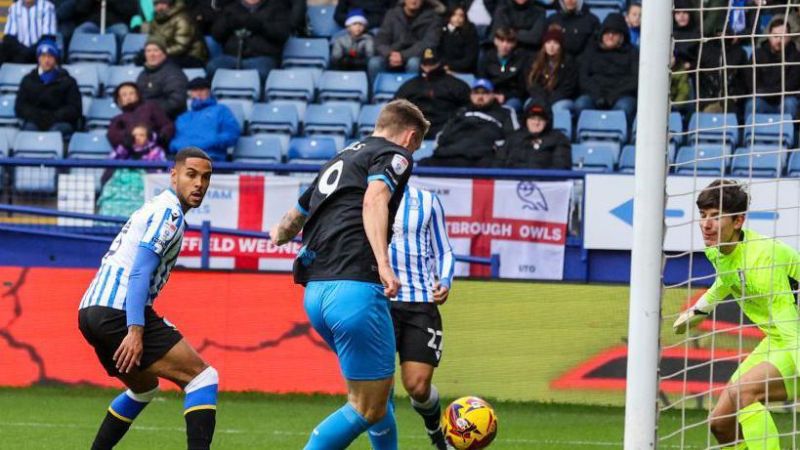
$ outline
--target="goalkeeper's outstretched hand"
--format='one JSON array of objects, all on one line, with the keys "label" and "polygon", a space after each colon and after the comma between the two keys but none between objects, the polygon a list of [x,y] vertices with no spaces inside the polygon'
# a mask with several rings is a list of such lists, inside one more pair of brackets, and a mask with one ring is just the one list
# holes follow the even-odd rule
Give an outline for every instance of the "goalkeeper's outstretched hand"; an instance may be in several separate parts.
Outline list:
[{"label": "goalkeeper's outstretched hand", "polygon": [[701,310],[691,307],[680,314],[673,324],[673,330],[675,334],[682,334],[686,333],[687,329],[692,329],[705,319],[710,314]]}]

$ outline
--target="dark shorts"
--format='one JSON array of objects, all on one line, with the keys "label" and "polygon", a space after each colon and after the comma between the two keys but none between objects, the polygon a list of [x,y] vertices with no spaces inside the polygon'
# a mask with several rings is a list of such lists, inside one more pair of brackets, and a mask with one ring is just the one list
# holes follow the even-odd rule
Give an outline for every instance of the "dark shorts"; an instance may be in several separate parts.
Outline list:
[{"label": "dark shorts", "polygon": [[[79,328],[87,342],[93,346],[100,362],[111,377],[119,375],[113,356],[127,333],[127,320],[125,311],[103,306],[91,306],[79,310]],[[148,306],[145,310],[145,323],[143,337],[143,352],[139,369],[145,369],[162,357],[183,338],[180,332],[171,324],[156,314],[152,308]]]},{"label": "dark shorts", "polygon": [[432,303],[414,303],[394,301],[390,303],[395,334],[397,351],[401,362],[411,361],[425,363],[437,367],[441,358],[443,339],[441,315],[436,304]]}]

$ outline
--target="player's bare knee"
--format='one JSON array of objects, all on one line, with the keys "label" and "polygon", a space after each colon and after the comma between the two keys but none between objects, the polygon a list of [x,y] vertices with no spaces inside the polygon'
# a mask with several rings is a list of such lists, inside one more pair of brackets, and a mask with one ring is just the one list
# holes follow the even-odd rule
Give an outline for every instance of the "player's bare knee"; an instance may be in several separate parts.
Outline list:
[{"label": "player's bare knee", "polygon": [[356,409],[368,423],[372,424],[376,423],[382,419],[386,415],[387,409],[386,404],[380,405],[375,404],[371,405],[366,405],[362,404],[360,408],[356,405]]},{"label": "player's bare knee", "polygon": [[218,372],[214,367],[204,363],[204,367],[200,370],[194,371],[193,369],[190,376],[187,371],[188,381],[181,387],[186,391],[190,390],[192,385],[218,385],[219,381],[219,376]]},{"label": "player's bare knee", "polygon": [[430,394],[430,384],[426,377],[415,377],[404,381],[405,381],[404,386],[409,396],[419,402],[426,402]]}]

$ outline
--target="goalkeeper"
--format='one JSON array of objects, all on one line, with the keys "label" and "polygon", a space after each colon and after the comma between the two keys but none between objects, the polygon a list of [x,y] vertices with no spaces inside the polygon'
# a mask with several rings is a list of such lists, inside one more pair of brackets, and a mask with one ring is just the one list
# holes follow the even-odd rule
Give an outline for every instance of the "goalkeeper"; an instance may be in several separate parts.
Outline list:
[{"label": "goalkeeper", "polygon": [[766,336],[740,365],[720,397],[709,418],[710,429],[723,449],[778,450],[780,446],[778,430],[765,404],[795,398],[799,332],[800,324],[790,281],[800,279],[800,255],[786,244],[743,228],[749,201],[748,194],[738,182],[727,180],[716,180],[700,193],[696,203],[700,212],[700,221],[706,256],[716,269],[716,278],[713,284],[691,308],[681,314],[673,326],[675,332],[681,334],[707,317],[718,303],[731,296],[738,302],[744,313]]}]

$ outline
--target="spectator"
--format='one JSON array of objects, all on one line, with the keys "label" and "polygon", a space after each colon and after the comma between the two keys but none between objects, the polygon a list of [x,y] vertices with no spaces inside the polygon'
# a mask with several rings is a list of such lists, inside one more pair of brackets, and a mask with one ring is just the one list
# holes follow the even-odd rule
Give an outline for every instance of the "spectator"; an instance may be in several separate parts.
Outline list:
[{"label": "spectator", "polygon": [[149,34],[150,30],[150,25],[155,17],[155,9],[154,0],[138,0],[138,13],[132,17],[129,27],[131,31],[144,34]]},{"label": "spectator", "polygon": [[497,165],[495,154],[498,146],[502,145],[506,135],[513,132],[517,128],[516,113],[509,108],[503,107],[497,102],[492,83],[486,79],[478,79],[473,83],[470,95],[470,104],[458,111],[447,123],[437,139],[437,146],[432,157],[422,160],[419,165],[430,166],[475,167],[491,167]]},{"label": "spectator", "polygon": [[76,20],[76,0],[51,0],[55,7],[56,20],[58,33],[61,33],[65,42],[69,42],[74,30],[77,25]]},{"label": "spectator", "polygon": [[[106,32],[114,34],[119,46],[129,30],[128,26],[132,19],[138,13],[138,2],[133,0],[106,0]],[[76,12],[78,16],[84,18],[85,21],[79,25],[74,31],[78,33],[85,33],[96,34],[100,32],[101,4],[103,0],[76,0]]]},{"label": "spectator", "polygon": [[194,0],[188,4],[191,16],[195,21],[195,23],[201,35],[205,36],[210,35],[214,22],[219,16],[222,10],[229,5],[239,0]]},{"label": "spectator", "polygon": [[[790,30],[782,17],[775,17],[769,23],[767,27],[768,38],[754,52],[752,62],[755,66],[755,70],[746,70],[747,85],[753,88],[755,99],[748,99],[745,105],[745,116],[754,113],[783,113],[795,118],[798,110],[798,98],[796,94],[782,94],[786,92],[800,91],[800,53],[794,45],[790,45]],[[781,108],[783,102],[783,111]]]},{"label": "spectator", "polygon": [[164,42],[158,38],[150,36],[144,48],[145,58],[144,70],[138,75],[137,82],[143,100],[152,100],[159,104],[169,117],[173,119],[186,109],[186,89],[187,79],[180,67],[167,59],[166,46]]},{"label": "spectator", "polygon": [[632,123],[636,108],[636,96],[638,85],[638,51],[627,42],[628,31],[623,15],[616,13],[608,15],[603,23],[599,39],[594,42],[580,60],[580,72],[579,87],[582,95],[576,100],[575,109],[579,113],[585,109],[606,109],[621,110],[625,112],[628,124]]},{"label": "spectator", "polygon": [[210,84],[206,78],[194,78],[187,87],[191,98],[191,109],[180,116],[176,123],[177,134],[170,144],[171,151],[175,153],[182,148],[192,146],[200,148],[207,152],[214,161],[225,161],[227,156],[227,148],[236,144],[241,132],[238,122],[228,107],[217,102],[210,92]]},{"label": "spectator", "polygon": [[107,131],[107,138],[113,147],[123,145],[127,136],[131,136],[133,128],[137,125],[146,125],[151,132],[155,134],[160,143],[164,146],[169,143],[175,133],[173,124],[159,104],[153,101],[143,101],[138,87],[135,83],[126,82],[117,86],[114,95],[114,99],[121,113],[113,118]]},{"label": "spectator", "polygon": [[516,32],[512,29],[506,28],[498,28],[494,33],[494,48],[486,52],[483,60],[479,65],[478,73],[481,78],[486,78],[493,82],[495,93],[499,96],[498,100],[519,112],[522,108],[522,100],[525,95],[525,84],[524,75],[525,69],[528,65],[529,55],[517,46]]},{"label": "spectator", "polygon": [[543,35],[543,46],[532,63],[526,77],[526,84],[528,93],[531,98],[537,98],[543,100],[552,105],[552,110],[564,109],[572,111],[574,104],[574,100],[578,92],[578,67],[571,57],[565,53],[562,46],[563,40],[563,33],[559,27],[555,26]]},{"label": "spectator", "polygon": [[545,102],[534,101],[527,108],[525,114],[526,119],[524,127],[509,135],[507,141],[500,151],[501,167],[527,169],[555,169],[570,170],[572,166],[571,145],[570,140],[561,132],[552,128],[552,119],[551,110]]},{"label": "spectator", "polygon": [[81,96],[75,79],[65,70],[59,67],[60,53],[54,41],[43,38],[37,47],[38,66],[22,78],[16,99],[15,108],[15,115],[23,121],[22,129],[32,131],[58,131],[65,135],[70,134],[76,130],[82,114],[82,107]]},{"label": "spectator", "polygon": [[376,38],[376,49],[379,55],[369,59],[368,70],[371,81],[375,79],[377,73],[387,70],[395,71],[402,70],[415,73],[419,71],[420,55],[425,48],[434,48],[438,45],[440,28],[440,18],[435,5],[429,0],[402,0],[399,4],[387,12]]},{"label": "spectator", "polygon": [[584,4],[584,0],[558,0],[562,10],[554,14],[549,18],[548,25],[556,24],[560,26],[564,32],[564,48],[566,52],[578,61],[580,61],[579,55],[583,53],[590,44],[599,30],[600,26],[599,20],[590,11],[588,6]]},{"label": "spectator", "polygon": [[675,41],[673,54],[676,60],[676,67],[687,69],[696,67],[697,63],[698,52],[700,33],[693,13],[689,10],[692,6],[692,0],[674,0],[675,9],[673,15],[673,37]]},{"label": "spectator", "polygon": [[470,87],[463,81],[456,77],[449,74],[445,71],[438,54],[431,47],[424,50],[420,68],[420,75],[405,82],[395,94],[395,98],[407,99],[419,107],[431,124],[428,133],[428,139],[437,135],[448,119],[462,107],[468,105],[470,98]]},{"label": "spectator", "polygon": [[242,0],[230,4],[225,8],[212,27],[212,37],[223,46],[223,54],[211,60],[207,67],[208,75],[213,78],[215,71],[219,68],[233,69],[240,65],[243,69],[256,69],[259,73],[262,82],[267,78],[269,71],[279,63],[283,47],[290,35],[292,29],[289,4],[274,0]]},{"label": "spectator", "polygon": [[304,35],[308,32],[307,22],[307,5],[306,0],[290,0],[291,4],[290,15],[290,21],[293,33],[299,35]]},{"label": "spectator", "polygon": [[638,49],[640,44],[641,22],[641,3],[635,2],[631,2],[625,14],[625,18],[629,31],[629,40],[631,44]]},{"label": "spectator", "polygon": [[355,9],[360,9],[363,11],[368,23],[375,27],[380,27],[388,10],[394,6],[396,2],[392,0],[339,0],[336,4],[334,15],[335,20],[341,27],[346,27],[346,21],[350,10]]},{"label": "spectator", "polygon": [[689,77],[689,73],[685,71],[685,67],[673,56],[671,57],[670,90],[670,100],[672,104],[671,109],[686,114],[692,114],[695,105],[689,103],[691,96],[691,86]]},{"label": "spectator", "polygon": [[333,39],[331,58],[331,65],[334,69],[341,70],[365,70],[367,66],[367,61],[375,55],[375,50],[373,37],[366,32],[368,24],[367,20],[362,10],[358,9],[351,10],[345,23],[347,29],[347,33],[343,33]]},{"label": "spectator", "polygon": [[495,12],[493,20],[493,32],[500,28],[511,28],[516,32],[518,44],[520,47],[530,51],[534,51],[539,49],[541,45],[541,39],[545,30],[546,16],[544,9],[535,3],[535,0],[508,0],[500,5]]},{"label": "spectator", "polygon": [[476,28],[467,20],[465,7],[461,6],[456,6],[450,9],[447,24],[443,27],[438,48],[445,70],[449,72],[466,73],[475,73],[476,65],[479,49],[479,40]]},{"label": "spectator", "polygon": [[54,37],[57,31],[57,23],[55,6],[49,1],[41,0],[18,0],[9,7],[2,42],[2,62],[25,63],[34,63],[37,59],[37,44],[43,36]]},{"label": "spectator", "polygon": [[129,134],[126,134],[124,141],[113,149],[112,154],[112,159],[129,160],[162,161],[166,160],[164,149],[159,145],[157,134],[151,131],[146,124],[140,124],[133,127]]},{"label": "spectator", "polygon": [[156,0],[155,7],[155,17],[149,28],[149,34],[165,42],[167,56],[181,67],[204,67],[208,57],[203,37],[198,33],[194,22],[188,14],[185,5],[181,2],[176,3],[175,0]]},{"label": "spectator", "polygon": [[744,67],[749,63],[747,55],[742,46],[741,39],[737,34],[729,34],[704,41],[701,48],[698,73],[695,88],[695,97],[700,99],[700,109],[704,112],[718,113],[727,111],[734,112],[739,112],[736,97],[749,93],[746,87],[746,73],[752,69]]}]

